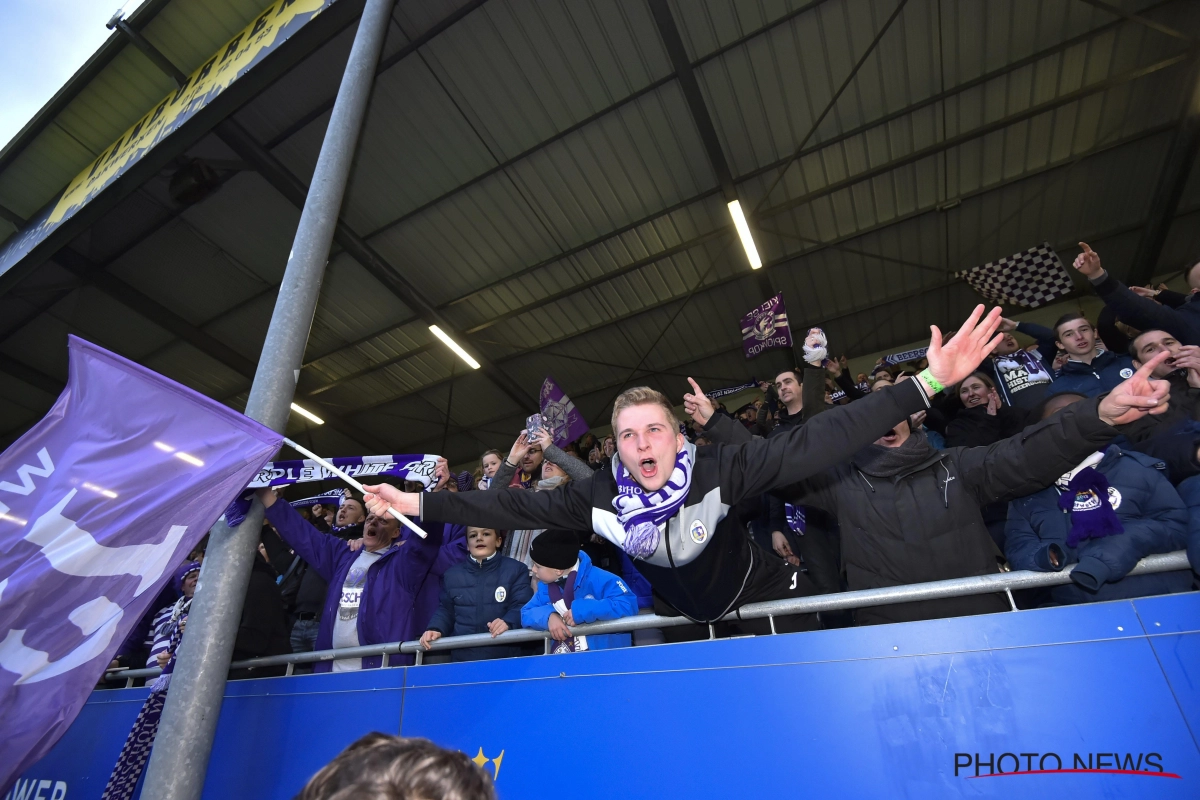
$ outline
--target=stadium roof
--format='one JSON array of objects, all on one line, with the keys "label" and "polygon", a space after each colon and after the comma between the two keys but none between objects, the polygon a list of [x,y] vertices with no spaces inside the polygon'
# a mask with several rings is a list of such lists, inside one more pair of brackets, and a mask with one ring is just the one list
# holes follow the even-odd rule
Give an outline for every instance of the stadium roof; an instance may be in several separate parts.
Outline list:
[{"label": "stadium roof", "polygon": [[[1115,275],[1143,280],[1176,268],[1199,249],[1200,181],[1191,165],[1200,3],[1084,0],[818,0],[749,4],[724,0],[540,3],[474,0],[396,4],[295,399],[328,421],[317,427],[294,415],[290,432],[332,455],[374,452],[444,452],[455,464],[510,443],[551,374],[593,424],[601,425],[622,386],[646,382],[678,397],[693,370],[713,388],[767,373],[786,358],[780,351],[746,361],[737,319],[776,291],[783,291],[794,330],[823,325],[835,352],[866,354],[919,339],[931,322],[953,327],[980,298],[954,272],[1049,241],[1068,262],[1079,239],[1092,243]],[[75,333],[241,409],[246,397],[362,2],[335,0],[81,205],[0,277],[0,443],[11,441],[45,413],[66,378],[65,335]],[[68,185],[177,89],[172,76],[128,36],[117,32],[0,156],[0,252],[54,208]],[[268,9],[264,0],[149,0],[127,23],[188,77]],[[434,308],[486,364],[472,371],[432,336],[422,311]],[[725,205],[735,196],[746,209],[765,268],[751,271]],[[276,0],[308,14],[323,0]]]}]

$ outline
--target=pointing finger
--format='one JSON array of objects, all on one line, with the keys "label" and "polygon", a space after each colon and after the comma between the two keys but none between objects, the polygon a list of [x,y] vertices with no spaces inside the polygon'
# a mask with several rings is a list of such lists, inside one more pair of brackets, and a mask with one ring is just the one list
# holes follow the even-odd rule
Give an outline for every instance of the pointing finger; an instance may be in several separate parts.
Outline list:
[{"label": "pointing finger", "polygon": [[1090,254],[1094,252],[1087,243],[1083,242],[1078,243],[1082,249],[1084,253]]},{"label": "pointing finger", "polygon": [[693,389],[694,393],[698,396],[702,396],[704,394],[694,379],[690,377],[686,378]]},{"label": "pointing finger", "polygon": [[1170,356],[1169,351],[1163,350],[1150,359],[1139,368],[1132,379],[1150,380],[1152,371]]}]

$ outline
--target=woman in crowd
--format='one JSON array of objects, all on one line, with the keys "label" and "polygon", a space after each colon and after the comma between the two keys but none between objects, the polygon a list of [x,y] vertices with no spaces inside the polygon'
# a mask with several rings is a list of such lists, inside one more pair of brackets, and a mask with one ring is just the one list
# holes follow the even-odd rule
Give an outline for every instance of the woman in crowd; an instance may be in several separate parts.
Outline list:
[{"label": "woman in crowd", "polygon": [[990,445],[1012,436],[1024,427],[1025,415],[1019,410],[1003,404],[992,378],[981,372],[975,372],[962,381],[957,388],[957,395],[963,407],[946,426],[945,442],[948,447],[970,447]]}]

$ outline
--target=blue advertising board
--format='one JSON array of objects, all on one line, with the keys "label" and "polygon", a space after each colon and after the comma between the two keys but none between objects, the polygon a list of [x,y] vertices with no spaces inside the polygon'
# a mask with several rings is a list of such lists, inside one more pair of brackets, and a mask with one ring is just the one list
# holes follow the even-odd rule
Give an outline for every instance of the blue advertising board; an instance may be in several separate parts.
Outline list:
[{"label": "blue advertising board", "polygon": [[[567,781],[571,798],[816,796],[945,798],[1102,796],[1184,798],[1200,797],[1200,593],[875,627],[516,659],[245,681],[229,683],[204,792],[205,798],[289,798],[345,745],[372,729],[426,738],[469,755],[494,776],[501,799],[541,796],[549,783]],[[71,730],[17,785],[43,787],[42,800],[98,798],[146,690],[96,691]]]}]

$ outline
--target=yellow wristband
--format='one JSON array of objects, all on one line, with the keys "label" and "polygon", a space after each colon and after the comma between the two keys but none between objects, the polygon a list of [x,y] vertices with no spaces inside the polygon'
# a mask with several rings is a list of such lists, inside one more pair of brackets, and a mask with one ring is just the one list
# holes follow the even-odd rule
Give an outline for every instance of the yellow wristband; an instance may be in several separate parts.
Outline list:
[{"label": "yellow wristband", "polygon": [[944,386],[934,377],[928,368],[927,368],[918,373],[917,378],[931,390],[932,394],[936,394],[944,390]]}]

